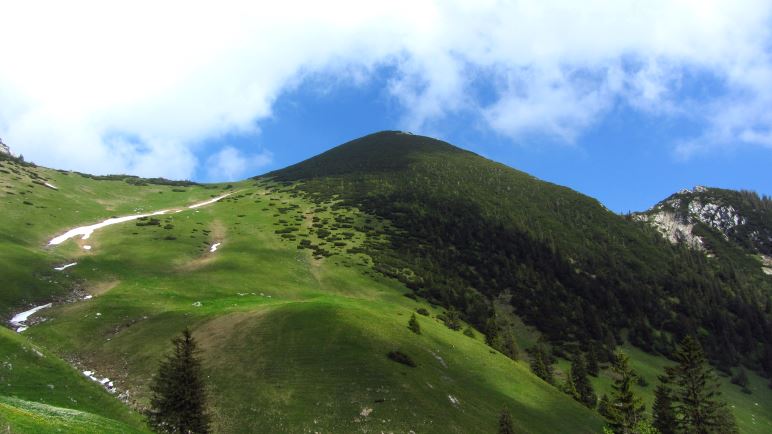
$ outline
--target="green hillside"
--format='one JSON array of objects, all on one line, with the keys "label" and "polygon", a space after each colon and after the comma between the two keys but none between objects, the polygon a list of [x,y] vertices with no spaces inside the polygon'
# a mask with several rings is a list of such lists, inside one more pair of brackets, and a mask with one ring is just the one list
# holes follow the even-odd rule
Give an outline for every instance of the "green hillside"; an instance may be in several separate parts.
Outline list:
[{"label": "green hillside", "polygon": [[741,363],[772,376],[772,322],[769,311],[772,281],[759,267],[739,273],[731,261],[711,260],[700,252],[668,243],[649,225],[611,213],[593,199],[459,149],[438,140],[397,132],[381,132],[349,142],[311,159],[267,175],[273,179],[295,184],[314,201],[340,199],[340,206],[356,207],[392,223],[386,232],[389,242],[366,245],[364,250],[374,258],[377,269],[404,282],[419,295],[444,306],[457,308],[476,326],[487,331],[495,314],[489,301],[505,296],[518,315],[547,335],[560,351],[570,353],[591,347],[607,354],[626,338],[646,351],[668,355],[685,335],[699,335],[708,355],[724,370]]},{"label": "green hillside", "polygon": [[[572,353],[591,348],[605,355],[618,344],[632,341],[650,352],[628,347],[635,366],[653,384],[635,389],[650,402],[656,375],[679,336],[699,329],[708,350],[720,350],[712,311],[694,304],[693,283],[717,310],[725,309],[730,332],[755,318],[763,318],[739,343],[764,346],[768,315],[757,304],[769,287],[746,287],[743,281],[729,281],[701,256],[663,241],[653,229],[608,212],[595,200],[429,138],[389,132],[363,138],[284,170],[234,184],[198,185],[120,177],[106,179],[24,165],[10,160],[0,162],[0,266],[8,270],[7,291],[0,294],[0,311],[6,316],[52,301],[54,305],[35,314],[22,334],[3,331],[0,349],[34,370],[38,362],[24,348],[36,348],[77,383],[58,399],[42,375],[38,386],[22,382],[0,395],[0,418],[20,433],[42,430],[120,431],[120,424],[143,430],[139,412],[148,405],[150,380],[175,335],[188,325],[199,342],[215,432],[495,432],[500,410],[510,409],[518,433],[599,433],[604,419],[530,372],[526,350],[514,361],[486,344],[486,336],[514,334],[522,351],[540,340],[553,349],[561,368]],[[752,395],[741,394],[737,385],[723,384],[743,432],[768,432],[772,393],[761,376],[751,373]],[[166,209],[171,212],[97,229],[86,241],[77,237],[52,247],[47,242],[70,229],[111,218]],[[128,397],[126,406],[64,362],[114,380],[118,394]],[[764,373],[760,349],[746,352],[748,368]],[[386,354],[397,349],[416,362],[413,368],[390,360]],[[422,334],[407,329],[409,317],[421,308],[429,315],[417,315]],[[600,391],[608,389],[611,375],[605,370],[595,382]],[[722,294],[729,287],[746,299],[739,305]],[[456,311],[463,317],[458,331],[445,326]],[[188,206],[228,194],[224,199],[195,208]],[[734,309],[744,308],[752,316],[741,318]],[[53,268],[78,263],[59,272]]]},{"label": "green hillside", "polygon": [[[44,241],[67,227],[51,221],[27,248],[40,250],[40,257],[27,266],[43,269],[75,261],[79,264],[56,274],[49,293],[56,294],[78,285],[95,297],[89,300],[57,304],[37,315],[48,319],[23,333],[37,344],[114,380],[119,391],[129,390],[135,408],[147,404],[149,379],[173,336],[189,324],[200,342],[210,390],[214,425],[217,432],[301,432],[311,430],[334,432],[385,430],[427,432],[493,431],[501,407],[511,407],[518,427],[527,432],[551,432],[556,428],[597,433],[603,423],[599,417],[529,373],[526,362],[514,362],[486,346],[478,333],[474,339],[446,328],[435,316],[442,311],[404,296],[406,289],[398,282],[378,275],[364,254],[341,254],[317,259],[282,234],[282,229],[298,227],[297,236],[307,231],[316,216],[322,219],[347,218],[364,221],[364,215],[348,208],[317,210],[318,206],[264,181],[233,184],[233,195],[215,204],[161,217],[161,224],[137,226],[138,220],[98,230],[88,241],[93,250],[83,251],[81,240],[70,240],[57,247],[44,248]],[[211,195],[206,187],[191,187],[185,192],[143,193],[154,199],[171,196],[182,206]],[[418,336],[406,329],[407,319],[420,306],[432,311],[432,317],[419,317],[424,331]],[[385,355],[396,348],[412,357],[418,366],[411,368],[390,361]],[[102,181],[74,178],[93,189],[111,189],[115,181]],[[364,242],[364,233],[342,235],[350,246]],[[141,192],[172,187],[126,185]],[[129,207],[150,208],[139,195]],[[160,201],[152,204],[160,209],[174,204]],[[75,213],[82,205],[74,202],[67,212]],[[215,253],[208,251],[214,242],[222,243]],[[59,191],[40,191],[53,195],[66,191],[62,186]],[[343,247],[328,246],[331,251],[344,252]],[[84,223],[99,221],[95,214]],[[24,221],[12,220],[19,227]]]},{"label": "green hillside", "polygon": [[22,335],[0,328],[0,429],[16,432],[84,432],[94,432],[95,427],[103,428],[108,432],[144,432],[143,423],[137,415],[94,382],[89,380],[71,366],[37,345],[32,344]]}]

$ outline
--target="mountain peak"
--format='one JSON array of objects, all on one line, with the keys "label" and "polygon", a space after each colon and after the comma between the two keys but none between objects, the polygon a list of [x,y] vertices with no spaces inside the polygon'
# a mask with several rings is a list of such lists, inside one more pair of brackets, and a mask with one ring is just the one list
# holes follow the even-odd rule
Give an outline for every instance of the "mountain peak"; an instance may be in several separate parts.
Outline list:
[{"label": "mountain peak", "polygon": [[347,142],[309,159],[283,169],[269,173],[266,175],[284,179],[299,179],[355,173],[392,172],[404,169],[413,161],[429,155],[440,156],[461,155],[459,154],[477,155],[440,140],[403,131],[387,130],[370,134]]},{"label": "mountain peak", "polygon": [[2,138],[0,138],[0,154],[11,155],[10,149],[2,140]]},{"label": "mountain peak", "polygon": [[695,249],[708,251],[712,255],[720,244],[732,242],[750,254],[760,254],[762,258],[769,258],[772,253],[772,200],[749,191],[739,191],[701,186],[697,186],[692,189],[684,189],[660,202],[649,210],[636,216],[638,220],[647,221],[660,231],[663,236],[674,243],[684,243]]}]

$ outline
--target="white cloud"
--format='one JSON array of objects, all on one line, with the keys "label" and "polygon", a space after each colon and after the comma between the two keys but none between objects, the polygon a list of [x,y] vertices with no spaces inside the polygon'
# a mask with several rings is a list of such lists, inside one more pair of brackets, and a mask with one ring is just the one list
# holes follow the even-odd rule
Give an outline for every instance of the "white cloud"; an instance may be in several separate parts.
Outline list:
[{"label": "white cloud", "polygon": [[272,154],[267,150],[251,155],[245,155],[237,149],[231,146],[227,146],[208,158],[206,162],[206,168],[207,178],[212,181],[232,181],[242,179],[249,175],[254,175],[254,171],[266,166],[272,162]]},{"label": "white cloud", "polygon": [[[395,67],[388,90],[404,108],[403,125],[418,132],[442,122],[446,115],[463,113],[512,140],[536,131],[570,142],[619,103],[663,116],[688,116],[708,122],[704,134],[690,140],[691,151],[743,142],[771,147],[772,60],[769,53],[772,3],[767,0],[725,0],[489,1],[477,0],[364,2],[351,0],[260,2],[165,2],[29,1],[0,4],[0,135],[19,152],[40,163],[97,172],[123,172],[189,178],[197,170],[203,142],[230,133],[257,132],[257,122],[269,116],[276,97],[308,76],[328,76],[343,82],[363,82],[382,64]],[[684,82],[694,75],[709,75],[722,89],[697,101],[682,99]],[[482,99],[476,94],[481,81],[490,81],[491,94]]]}]

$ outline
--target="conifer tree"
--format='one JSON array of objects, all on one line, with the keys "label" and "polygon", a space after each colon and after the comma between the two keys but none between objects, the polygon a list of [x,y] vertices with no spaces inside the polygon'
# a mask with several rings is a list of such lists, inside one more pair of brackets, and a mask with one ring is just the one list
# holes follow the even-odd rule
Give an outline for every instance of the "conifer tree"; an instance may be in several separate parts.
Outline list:
[{"label": "conifer tree", "polygon": [[496,348],[499,339],[498,332],[498,327],[495,314],[486,321],[485,331],[486,335],[485,339],[487,345]]},{"label": "conifer tree", "polygon": [[677,429],[677,421],[672,402],[672,391],[666,377],[660,377],[660,383],[657,387],[654,392],[655,397],[652,408],[653,426],[662,434],[675,434]]},{"label": "conifer tree", "polygon": [[499,425],[498,434],[514,434],[514,428],[512,418],[510,412],[505,407],[501,412],[499,419]]},{"label": "conifer tree", "polygon": [[678,432],[693,433],[727,433],[736,432],[736,427],[733,415],[720,398],[719,383],[712,369],[708,366],[706,358],[698,341],[691,336],[687,336],[674,354],[674,360],[679,364],[675,366],[666,368],[667,379],[674,387],[674,392],[672,396],[674,410],[676,414]]},{"label": "conifer tree", "polygon": [[600,371],[598,359],[597,355],[597,351],[593,345],[591,345],[588,350],[586,359],[587,363],[587,370],[588,374],[594,377],[598,377]]},{"label": "conifer tree", "polygon": [[554,380],[552,371],[545,348],[540,345],[538,345],[532,349],[530,365],[532,372],[540,378],[549,383],[554,385]]},{"label": "conifer tree", "polygon": [[421,334],[421,330],[420,325],[417,320],[416,314],[412,314],[411,317],[408,322],[408,328],[413,332],[417,334]]},{"label": "conifer tree", "polygon": [[513,360],[517,360],[519,355],[519,349],[516,342],[514,335],[511,330],[507,330],[503,335],[501,343],[501,352],[511,359]]},{"label": "conifer tree", "polygon": [[572,362],[571,366],[570,375],[574,390],[575,390],[575,399],[590,408],[595,408],[597,398],[591,383],[588,378],[586,366],[584,358],[582,355],[577,355]]},{"label": "conifer tree", "polygon": [[148,413],[148,422],[153,429],[162,433],[185,434],[203,434],[209,432],[209,417],[206,411],[206,395],[202,378],[200,362],[196,355],[196,343],[189,329],[185,328],[181,335],[172,340],[174,347],[173,351],[161,364],[151,386],[152,396],[150,401],[151,407]]},{"label": "conifer tree", "polygon": [[637,376],[629,365],[629,357],[620,351],[616,354],[614,363],[612,367],[616,377],[612,386],[613,390],[609,405],[610,421],[615,433],[620,434],[631,434],[635,432],[635,428],[642,419],[645,407],[641,402],[641,398],[636,396],[632,388],[636,380]]},{"label": "conifer tree", "polygon": [[599,400],[597,409],[599,414],[605,418],[610,420],[612,416],[611,414],[609,398],[607,394],[604,393]]}]

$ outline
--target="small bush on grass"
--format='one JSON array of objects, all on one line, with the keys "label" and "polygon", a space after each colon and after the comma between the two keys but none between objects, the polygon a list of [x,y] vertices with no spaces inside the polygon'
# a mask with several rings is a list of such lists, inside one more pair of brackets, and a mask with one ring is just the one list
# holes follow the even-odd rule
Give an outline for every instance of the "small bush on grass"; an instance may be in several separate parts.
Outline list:
[{"label": "small bush on grass", "polygon": [[412,358],[405,354],[399,351],[395,350],[388,353],[387,356],[392,361],[403,364],[410,367],[417,367],[416,363],[412,359]]},{"label": "small bush on grass", "polygon": [[415,314],[412,314],[411,317],[408,322],[408,328],[413,332],[417,334],[421,334],[421,329],[416,317]]}]

